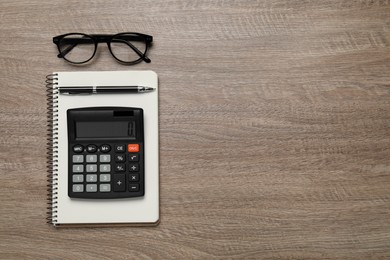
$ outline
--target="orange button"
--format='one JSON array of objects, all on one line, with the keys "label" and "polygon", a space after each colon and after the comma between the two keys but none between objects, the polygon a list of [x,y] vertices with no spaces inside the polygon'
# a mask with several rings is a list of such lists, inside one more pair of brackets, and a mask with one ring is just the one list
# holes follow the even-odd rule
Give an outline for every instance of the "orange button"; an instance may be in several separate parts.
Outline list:
[{"label": "orange button", "polygon": [[139,152],[139,144],[128,144],[128,152]]}]

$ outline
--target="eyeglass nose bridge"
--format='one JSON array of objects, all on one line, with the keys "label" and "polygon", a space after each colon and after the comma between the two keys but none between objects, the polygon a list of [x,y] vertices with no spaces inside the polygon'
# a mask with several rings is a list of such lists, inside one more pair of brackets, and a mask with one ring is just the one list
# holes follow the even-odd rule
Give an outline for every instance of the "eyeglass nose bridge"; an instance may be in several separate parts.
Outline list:
[{"label": "eyeglass nose bridge", "polygon": [[96,35],[91,35],[96,42],[97,43],[102,43],[104,42],[108,44],[111,41],[112,35],[109,35],[100,34]]}]

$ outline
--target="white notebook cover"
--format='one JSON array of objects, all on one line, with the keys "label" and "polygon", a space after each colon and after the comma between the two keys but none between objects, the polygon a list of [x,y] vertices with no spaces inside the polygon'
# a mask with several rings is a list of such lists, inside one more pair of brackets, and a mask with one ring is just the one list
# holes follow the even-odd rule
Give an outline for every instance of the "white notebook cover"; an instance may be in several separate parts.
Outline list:
[{"label": "white notebook cover", "polygon": [[[154,92],[138,94],[103,94],[81,95],[58,95],[58,167],[57,194],[52,196],[56,207],[52,214],[53,225],[74,224],[127,224],[131,223],[140,224],[157,224],[159,220],[159,153],[158,110],[158,78],[156,73],[152,71],[100,71],[98,72],[56,72],[58,87],[65,86],[102,86],[138,85],[156,88]],[[115,199],[77,199],[68,197],[67,189],[68,181],[68,155],[67,110],[74,108],[93,107],[98,106],[113,106],[138,107],[144,109],[144,134],[145,156],[145,193],[144,197]]]}]

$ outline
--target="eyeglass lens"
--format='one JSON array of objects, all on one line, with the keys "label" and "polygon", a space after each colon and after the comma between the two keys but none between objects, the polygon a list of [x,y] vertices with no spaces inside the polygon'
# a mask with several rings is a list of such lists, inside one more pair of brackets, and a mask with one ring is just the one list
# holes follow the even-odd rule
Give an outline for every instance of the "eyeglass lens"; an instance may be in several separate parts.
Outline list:
[{"label": "eyeglass lens", "polygon": [[72,34],[66,36],[60,40],[59,44],[59,48],[62,55],[65,59],[71,62],[78,63],[82,63],[87,61],[93,57],[95,50],[95,44],[94,40],[90,37],[86,35],[80,34]]},{"label": "eyeglass lens", "polygon": [[[145,53],[146,49],[146,45],[144,39],[130,34],[122,34],[113,37],[110,44],[112,54],[119,60],[125,62],[132,62],[140,59],[143,54]],[[137,53],[138,50],[138,55]]]}]

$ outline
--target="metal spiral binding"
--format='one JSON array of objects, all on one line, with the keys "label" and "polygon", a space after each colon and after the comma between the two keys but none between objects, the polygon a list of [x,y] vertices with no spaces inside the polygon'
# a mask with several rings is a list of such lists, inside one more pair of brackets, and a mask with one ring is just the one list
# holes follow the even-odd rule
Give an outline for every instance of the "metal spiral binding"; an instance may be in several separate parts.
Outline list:
[{"label": "metal spiral binding", "polygon": [[52,224],[56,227],[58,210],[57,204],[58,194],[57,189],[58,191],[58,92],[58,74],[51,74],[46,76],[47,107],[47,183],[47,223]]}]

